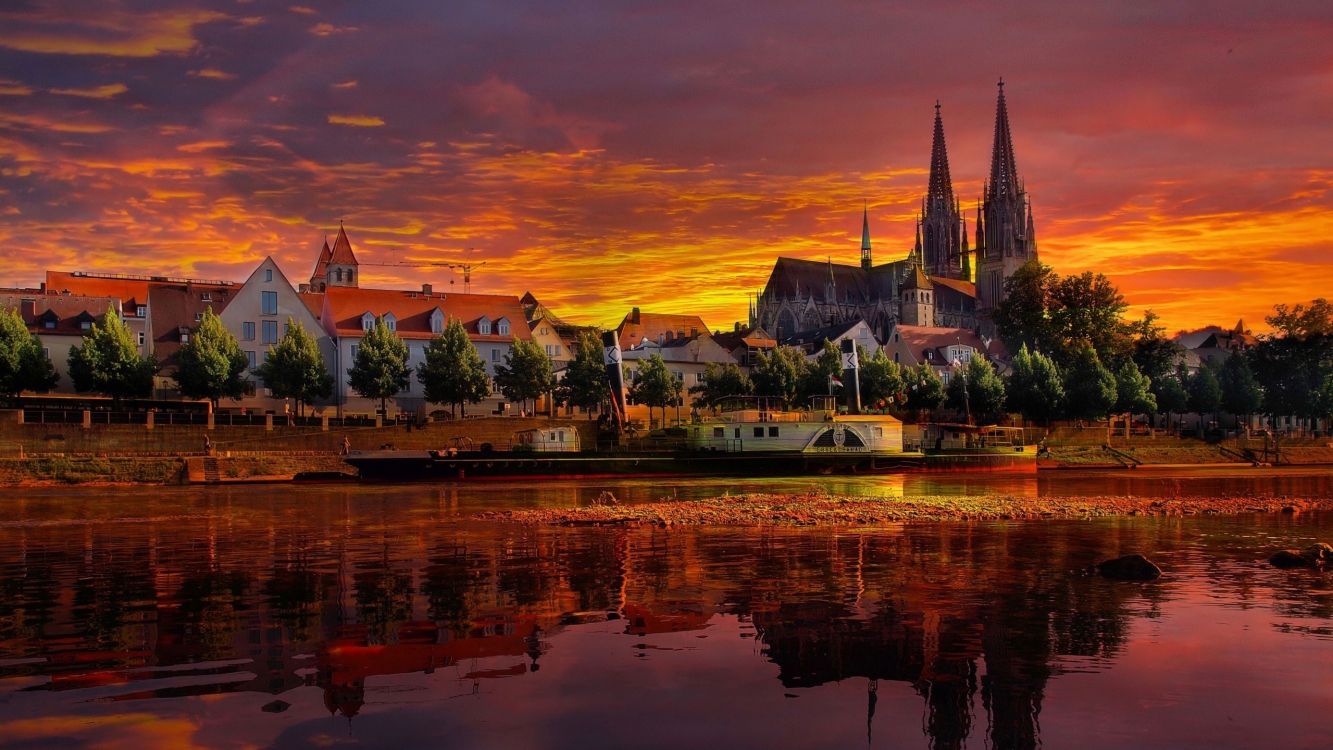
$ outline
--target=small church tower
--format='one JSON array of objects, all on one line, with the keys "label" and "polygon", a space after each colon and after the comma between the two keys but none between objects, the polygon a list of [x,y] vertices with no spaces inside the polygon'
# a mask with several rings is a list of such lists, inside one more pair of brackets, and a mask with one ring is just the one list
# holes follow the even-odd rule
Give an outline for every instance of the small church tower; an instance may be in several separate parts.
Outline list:
[{"label": "small church tower", "polygon": [[934,285],[919,266],[911,269],[903,284],[901,295],[901,308],[900,317],[904,325],[930,327],[935,326],[935,313]]},{"label": "small church tower", "polygon": [[873,264],[872,257],[872,252],[868,222],[868,201],[863,209],[863,222],[860,253],[861,268],[869,271]]},{"label": "small church tower", "polygon": [[324,279],[326,286],[358,288],[359,264],[353,252],[345,230],[340,221],[340,229],[334,244],[329,253]]}]

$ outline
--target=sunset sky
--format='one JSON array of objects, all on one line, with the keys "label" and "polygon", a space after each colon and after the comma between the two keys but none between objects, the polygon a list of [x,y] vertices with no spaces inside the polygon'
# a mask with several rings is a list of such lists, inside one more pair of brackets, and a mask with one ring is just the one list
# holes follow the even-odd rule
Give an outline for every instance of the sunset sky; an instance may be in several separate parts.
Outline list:
[{"label": "sunset sky", "polygon": [[[0,285],[37,284],[45,268],[170,274],[241,280],[265,255],[274,255],[293,279],[307,279],[320,243],[343,219],[362,263],[469,259],[479,264],[472,291],[536,295],[571,321],[613,324],[633,305],[662,312],[696,312],[717,329],[745,316],[748,292],[760,288],[778,254],[856,262],[863,200],[868,200],[876,261],[900,258],[912,242],[914,209],[925,190],[934,102],[941,101],[955,188],[971,209],[989,162],[997,78],[1004,76],[1019,170],[1032,196],[1041,257],[1063,274],[1093,269],[1110,275],[1137,310],[1155,308],[1173,330],[1244,319],[1258,327],[1273,304],[1329,295],[1333,284],[1333,3],[1319,2],[898,3],[855,0],[728,2],[487,1],[336,3],[217,0],[197,3],[13,0],[0,5],[0,239],[8,259]],[[384,286],[462,280],[444,268],[363,267],[363,286]]]}]

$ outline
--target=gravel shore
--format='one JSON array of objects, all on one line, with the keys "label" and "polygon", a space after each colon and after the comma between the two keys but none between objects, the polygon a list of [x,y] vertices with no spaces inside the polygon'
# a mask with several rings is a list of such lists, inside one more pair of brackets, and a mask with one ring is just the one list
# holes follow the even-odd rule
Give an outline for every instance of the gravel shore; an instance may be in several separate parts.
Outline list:
[{"label": "gravel shore", "polygon": [[977,520],[1023,520],[1145,515],[1165,516],[1176,515],[1296,512],[1333,508],[1333,498],[1311,499],[1284,497],[1100,497],[928,496],[908,498],[849,497],[820,494],[785,495],[749,494],[684,501],[664,501],[623,506],[611,500],[577,508],[492,511],[479,514],[474,518],[518,523],[564,525],[681,525],[760,526],[871,525],[917,521]]}]

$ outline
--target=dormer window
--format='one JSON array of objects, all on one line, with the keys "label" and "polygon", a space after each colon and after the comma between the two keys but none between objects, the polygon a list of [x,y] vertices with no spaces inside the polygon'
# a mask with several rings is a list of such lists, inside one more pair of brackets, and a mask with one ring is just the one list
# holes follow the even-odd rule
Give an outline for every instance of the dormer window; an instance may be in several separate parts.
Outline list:
[{"label": "dormer window", "polygon": [[479,335],[491,335],[492,331],[492,324],[489,318],[483,316],[483,317],[479,319],[477,325]]},{"label": "dormer window", "polygon": [[205,302],[212,301],[212,297],[211,292],[202,292],[200,297],[201,301]]},{"label": "dormer window", "polygon": [[510,325],[507,318],[501,318],[497,323],[497,331],[499,335],[504,336],[510,335]]},{"label": "dormer window", "polygon": [[431,314],[430,321],[431,333],[438,334],[443,331],[445,319],[441,309],[437,308]]},{"label": "dormer window", "polygon": [[389,330],[396,332],[396,317],[391,313],[386,313],[383,317],[384,322]]},{"label": "dormer window", "polygon": [[[56,329],[57,322],[52,319],[48,319],[43,322],[43,328],[50,330]],[[87,330],[86,328],[83,330]]]},{"label": "dormer window", "polygon": [[361,322],[363,331],[370,331],[374,325],[374,317],[371,313],[367,312],[362,315]]},{"label": "dormer window", "polygon": [[141,318],[146,317],[147,309],[146,305],[139,305],[136,309],[136,315]]}]

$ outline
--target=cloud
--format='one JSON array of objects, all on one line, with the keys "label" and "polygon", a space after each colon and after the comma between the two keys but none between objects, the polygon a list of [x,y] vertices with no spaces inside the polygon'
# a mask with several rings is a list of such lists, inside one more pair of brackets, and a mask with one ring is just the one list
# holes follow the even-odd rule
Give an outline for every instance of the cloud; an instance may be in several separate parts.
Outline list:
[{"label": "cloud", "polygon": [[31,53],[66,55],[98,55],[122,57],[147,57],[188,52],[198,46],[195,31],[199,25],[227,18],[223,13],[196,9],[166,10],[137,13],[113,7],[101,7],[94,13],[78,6],[64,7],[41,6],[36,12],[14,11],[0,12],[0,23],[7,28],[0,36],[0,47]]},{"label": "cloud", "polygon": [[28,96],[35,92],[33,88],[17,81],[0,79],[0,95],[9,96]]},{"label": "cloud", "polygon": [[214,68],[203,68],[205,69],[191,70],[188,74],[194,77],[217,80],[231,80],[236,78],[235,74],[230,73]]},{"label": "cloud", "polygon": [[317,11],[312,8],[304,6],[291,6],[287,9],[293,13],[305,15],[316,15]]},{"label": "cloud", "polygon": [[322,22],[312,26],[308,32],[316,36],[325,37],[339,34],[350,33],[358,31],[360,27],[352,26],[337,26],[331,23],[326,22]]},{"label": "cloud", "polygon": [[350,89],[358,87],[358,81],[354,79],[331,84],[334,89]]},{"label": "cloud", "polygon": [[96,99],[111,99],[129,90],[124,83],[115,83],[89,88],[59,88],[51,89],[49,93],[60,95]]},{"label": "cloud", "polygon": [[377,127],[385,125],[385,121],[382,118],[375,116],[352,114],[330,114],[327,118],[328,123],[337,125],[341,125],[357,127]]}]

